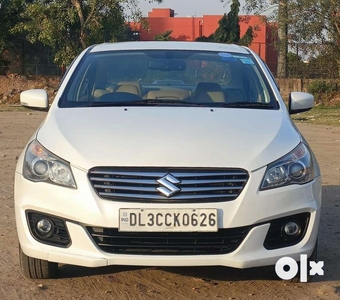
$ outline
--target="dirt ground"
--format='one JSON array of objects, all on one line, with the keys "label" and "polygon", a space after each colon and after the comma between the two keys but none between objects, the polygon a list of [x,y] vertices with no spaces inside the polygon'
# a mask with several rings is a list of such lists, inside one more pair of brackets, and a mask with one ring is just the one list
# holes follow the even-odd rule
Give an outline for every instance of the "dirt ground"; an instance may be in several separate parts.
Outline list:
[{"label": "dirt ground", "polygon": [[278,280],[272,268],[238,270],[220,267],[172,268],[109,267],[92,269],[63,265],[60,270],[60,278],[52,280],[27,280],[19,272],[18,245],[15,225],[13,199],[13,182],[16,159],[29,138],[45,116],[44,112],[8,111],[0,113],[0,229],[0,299],[128,299],[236,299],[340,299],[340,140],[340,127],[300,124],[298,126],[312,147],[319,161],[323,177],[323,207],[319,241],[319,259],[325,262],[324,277],[316,276],[311,283],[294,284]]}]

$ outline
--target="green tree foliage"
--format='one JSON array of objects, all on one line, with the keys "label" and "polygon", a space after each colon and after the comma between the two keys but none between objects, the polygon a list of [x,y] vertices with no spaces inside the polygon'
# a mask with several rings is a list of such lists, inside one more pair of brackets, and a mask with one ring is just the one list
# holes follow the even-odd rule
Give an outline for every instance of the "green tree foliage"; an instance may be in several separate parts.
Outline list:
[{"label": "green tree foliage", "polygon": [[254,33],[253,28],[252,26],[249,26],[246,32],[243,37],[239,40],[239,44],[245,46],[249,46],[252,42],[254,37]]},{"label": "green tree foliage", "polygon": [[253,39],[253,29],[250,25],[245,34],[242,38],[240,37],[239,12],[240,8],[240,4],[238,0],[232,0],[229,13],[224,15],[219,21],[219,26],[213,34],[208,37],[204,36],[197,38],[196,41],[207,41],[219,43],[230,43],[239,44],[247,46],[250,45]]},{"label": "green tree foliage", "polygon": [[207,37],[205,36],[204,35],[195,39],[196,42],[212,42],[213,40],[213,34]]},{"label": "green tree foliage", "polygon": [[156,41],[170,41],[171,39],[172,30],[167,30],[169,31],[165,31],[165,32],[155,36],[154,39]]},{"label": "green tree foliage", "polygon": [[[124,12],[131,11],[132,17],[136,20],[141,19],[141,12],[138,7],[138,0],[33,0],[32,3],[26,3],[25,10],[22,16],[23,20],[15,26],[14,32],[23,32],[27,33],[27,39],[33,43],[38,41],[54,49],[55,53],[55,62],[61,65],[67,65],[82,50],[92,44],[108,41],[121,41],[130,39],[131,35],[126,26],[126,21]],[[160,3],[163,0],[152,0]]]},{"label": "green tree foliage", "polygon": [[240,28],[238,22],[235,28],[232,26],[233,20],[229,20],[229,13],[228,16],[225,13],[224,16],[218,21],[219,25],[212,37],[212,38],[214,42],[223,43],[236,43],[238,42],[240,33],[239,34]]},{"label": "green tree foliage", "polygon": [[320,95],[328,93],[332,93],[336,92],[336,85],[335,87],[334,83],[328,82],[324,80],[313,80],[308,86],[308,92],[314,95]]},{"label": "green tree foliage", "polygon": [[[300,1],[298,0],[245,0],[246,4],[246,9],[248,13],[253,13],[262,15],[266,10],[274,5],[278,5],[277,6],[276,14],[274,14],[275,21],[278,23],[277,42],[275,45],[279,52],[278,60],[277,77],[288,77],[288,68],[287,61],[289,37],[288,32],[288,24],[292,23],[289,13],[290,9],[290,4],[295,1]],[[222,3],[226,0],[221,0]]]},{"label": "green tree foliage", "polygon": [[228,41],[229,42],[233,43],[237,43],[240,39],[240,33],[239,16],[240,4],[238,0],[232,0],[232,3],[230,7],[230,12],[228,13],[227,20],[227,25],[229,34]]},{"label": "green tree foliage", "polygon": [[[327,72],[336,71],[338,77],[340,77],[340,1],[336,0],[294,0],[290,6],[290,15],[292,20],[294,20],[293,24],[289,25],[289,32],[293,40],[297,41],[305,54],[313,54],[313,56],[327,57],[327,60],[319,59],[318,63],[324,60],[326,64],[324,68],[330,70]],[[332,66],[332,70],[329,67]]]},{"label": "green tree foliage", "polygon": [[303,62],[300,56],[297,54],[290,52],[287,55],[287,62],[288,76],[291,77],[299,77],[302,75],[304,67],[305,64]]},{"label": "green tree foliage", "polygon": [[5,48],[7,49],[12,46],[13,36],[10,31],[13,26],[20,20],[20,13],[22,12],[24,1],[22,0],[0,0],[0,54]]},{"label": "green tree foliage", "polygon": [[[246,0],[247,13],[261,13],[271,5],[277,4],[277,13],[275,17],[278,24],[278,41],[277,46],[279,53],[278,76],[285,77],[288,75],[288,50],[291,43],[299,45],[299,49],[304,51],[305,56],[316,56],[321,54],[330,56],[333,64],[336,62],[338,75],[340,77],[340,0]],[[228,0],[219,0],[222,2],[228,2]]]}]

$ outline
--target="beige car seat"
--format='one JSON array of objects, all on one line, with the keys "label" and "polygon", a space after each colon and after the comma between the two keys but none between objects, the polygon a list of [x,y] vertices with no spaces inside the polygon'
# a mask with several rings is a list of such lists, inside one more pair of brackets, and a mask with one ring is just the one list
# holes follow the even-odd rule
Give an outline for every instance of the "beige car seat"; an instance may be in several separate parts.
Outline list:
[{"label": "beige car seat", "polygon": [[193,91],[193,101],[202,103],[217,102],[225,102],[225,99],[223,91],[219,84],[214,82],[199,82],[196,86]]},{"label": "beige car seat", "polygon": [[181,90],[156,90],[152,91],[149,91],[146,96],[146,99],[153,99],[176,100],[187,100],[191,95],[189,91]]},{"label": "beige car seat", "polygon": [[117,85],[117,86],[119,90],[114,90],[117,92],[126,92],[135,94],[140,96],[141,98],[143,95],[143,90],[140,82],[135,81],[137,82],[119,82]]}]

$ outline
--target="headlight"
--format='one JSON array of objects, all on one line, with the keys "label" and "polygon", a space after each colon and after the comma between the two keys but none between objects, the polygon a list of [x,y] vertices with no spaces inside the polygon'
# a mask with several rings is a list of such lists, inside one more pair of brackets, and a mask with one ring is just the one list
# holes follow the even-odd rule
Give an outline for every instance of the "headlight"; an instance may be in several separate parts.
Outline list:
[{"label": "headlight", "polygon": [[261,190],[273,188],[280,187],[293,184],[303,184],[311,181],[315,178],[314,172],[314,168],[311,154],[307,147],[304,143],[300,143],[294,150],[285,156],[274,162],[268,165],[267,170],[265,175],[261,186]]},{"label": "headlight", "polygon": [[28,146],[25,156],[23,170],[23,177],[31,181],[38,182],[45,182],[53,184],[76,188],[75,180],[74,179],[69,163],[58,157],[53,154],[47,150],[36,140],[33,140]]}]

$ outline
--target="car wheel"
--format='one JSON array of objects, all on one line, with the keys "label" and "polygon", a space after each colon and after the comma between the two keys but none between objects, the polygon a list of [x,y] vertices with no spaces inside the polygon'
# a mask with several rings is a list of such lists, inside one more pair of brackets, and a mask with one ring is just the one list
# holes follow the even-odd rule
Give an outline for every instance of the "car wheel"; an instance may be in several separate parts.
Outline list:
[{"label": "car wheel", "polygon": [[45,279],[54,278],[57,276],[58,268],[58,263],[50,262],[43,260],[30,257],[24,254],[20,246],[19,247],[19,251],[20,265],[22,273],[26,278],[33,279]]},{"label": "car wheel", "polygon": [[[317,261],[317,241],[313,251],[311,255],[308,259],[307,262],[307,266],[309,266],[309,262],[312,261]],[[293,278],[291,280],[292,283],[300,283],[300,272],[298,272],[296,276]],[[310,282],[312,280],[313,276],[309,274],[309,271],[307,274],[307,282]]]}]

